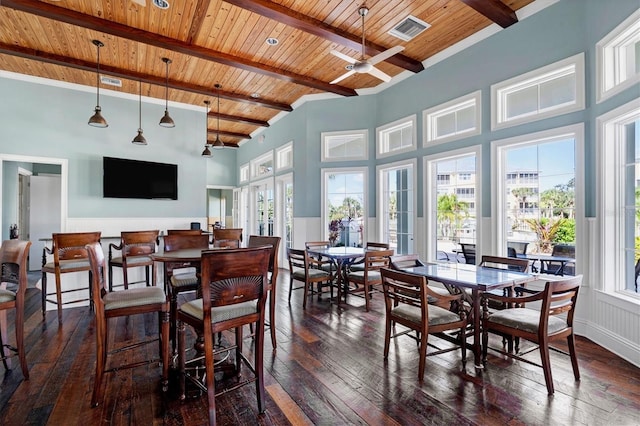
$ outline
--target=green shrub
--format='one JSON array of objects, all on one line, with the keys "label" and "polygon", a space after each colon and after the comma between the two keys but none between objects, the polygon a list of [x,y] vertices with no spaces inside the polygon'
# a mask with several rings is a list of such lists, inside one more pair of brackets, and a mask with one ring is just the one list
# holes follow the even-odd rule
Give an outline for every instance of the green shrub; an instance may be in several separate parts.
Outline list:
[{"label": "green shrub", "polygon": [[563,219],[553,239],[553,243],[575,243],[575,219]]}]

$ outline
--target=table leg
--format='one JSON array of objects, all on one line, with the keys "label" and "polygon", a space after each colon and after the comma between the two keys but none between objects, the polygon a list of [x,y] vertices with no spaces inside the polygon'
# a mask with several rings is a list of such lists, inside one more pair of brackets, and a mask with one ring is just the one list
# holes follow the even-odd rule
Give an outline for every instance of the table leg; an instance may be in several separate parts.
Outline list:
[{"label": "table leg", "polygon": [[[338,288],[338,293],[337,297],[339,306],[341,302],[342,293],[344,293],[345,304],[346,303],[347,291],[348,289],[345,284],[343,287],[343,264],[344,262],[340,259],[336,259],[336,275],[337,273],[336,281],[336,285]],[[346,280],[344,280],[344,281],[346,285]]]},{"label": "table leg", "polygon": [[472,291],[473,311],[473,342],[472,346],[474,355],[474,363],[476,369],[483,369],[482,359],[481,336],[481,318],[480,299],[481,299],[479,290],[474,288]]}]

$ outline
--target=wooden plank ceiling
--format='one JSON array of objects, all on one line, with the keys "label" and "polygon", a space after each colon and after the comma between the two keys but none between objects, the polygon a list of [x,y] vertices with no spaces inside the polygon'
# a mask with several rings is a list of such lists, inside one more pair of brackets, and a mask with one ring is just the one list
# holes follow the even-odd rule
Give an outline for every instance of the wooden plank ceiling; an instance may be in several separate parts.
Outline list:
[{"label": "wooden plank ceiling", "polygon": [[[214,84],[220,84],[220,137],[227,146],[234,147],[258,128],[268,126],[268,121],[281,111],[290,111],[293,103],[303,95],[327,92],[345,96],[357,96],[356,89],[374,87],[383,82],[368,73],[356,73],[334,85],[329,83],[346,72],[346,62],[330,53],[333,49],[359,60],[361,52],[362,22],[358,10],[362,2],[346,0],[70,0],[49,1],[28,0],[0,0],[0,69],[7,71],[96,87],[96,48],[91,41],[96,39],[105,43],[100,52],[101,75],[122,79],[122,87],[100,86],[111,90],[138,94],[138,81],[142,81],[142,95],[164,100],[166,75],[163,57],[169,58],[168,99],[172,101],[202,106],[204,100],[213,100],[209,126],[215,139],[217,109]],[[515,12],[534,0],[367,0],[368,13],[365,18],[366,36],[366,56],[371,57],[393,46],[404,46],[404,51],[376,65],[378,69],[392,77],[406,70],[420,72],[424,60],[495,22],[503,27],[517,23]],[[432,26],[409,41],[403,41],[387,32],[409,15],[419,18]],[[280,42],[273,47],[266,43],[267,38],[276,38]],[[168,9],[161,9],[153,3],[169,2]]]}]

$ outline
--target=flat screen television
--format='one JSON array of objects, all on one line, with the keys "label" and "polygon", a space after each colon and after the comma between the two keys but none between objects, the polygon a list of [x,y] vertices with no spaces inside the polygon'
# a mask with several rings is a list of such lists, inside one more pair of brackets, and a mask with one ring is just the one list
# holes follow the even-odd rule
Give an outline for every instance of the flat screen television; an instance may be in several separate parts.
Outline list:
[{"label": "flat screen television", "polygon": [[177,170],[177,165],[117,158],[104,156],[103,161],[103,197],[108,198],[166,199],[177,200],[178,193]]}]

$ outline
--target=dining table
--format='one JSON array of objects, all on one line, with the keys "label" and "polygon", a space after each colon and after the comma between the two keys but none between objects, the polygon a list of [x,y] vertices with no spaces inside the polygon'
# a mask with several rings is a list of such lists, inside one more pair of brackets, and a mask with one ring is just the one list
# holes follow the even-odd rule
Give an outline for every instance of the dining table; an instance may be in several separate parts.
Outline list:
[{"label": "dining table", "polygon": [[345,302],[347,297],[348,289],[348,282],[345,276],[347,268],[356,261],[365,257],[365,254],[368,249],[362,247],[342,246],[335,247],[311,248],[307,249],[308,253],[315,256],[329,258],[336,266],[336,286],[341,287],[342,285]]},{"label": "dining table", "polygon": [[[537,272],[541,272],[545,271],[544,263],[555,262],[560,264],[557,270],[552,274],[561,276],[565,275],[565,267],[569,264],[575,262],[575,258],[563,256],[558,256],[542,254],[535,254],[531,253],[523,254],[520,253],[515,256],[521,259],[525,259],[531,261],[532,265],[532,271]],[[539,261],[539,268],[534,264]],[[549,271],[549,266],[545,269]]]},{"label": "dining table", "polygon": [[402,268],[403,271],[423,276],[431,280],[447,285],[459,288],[463,291],[467,289],[471,289],[471,295],[473,319],[473,339],[472,348],[474,355],[474,364],[477,369],[482,369],[481,324],[481,299],[484,292],[522,284],[535,280],[536,276],[525,273],[509,270],[479,266],[468,264],[444,262],[433,262],[420,266]]}]

